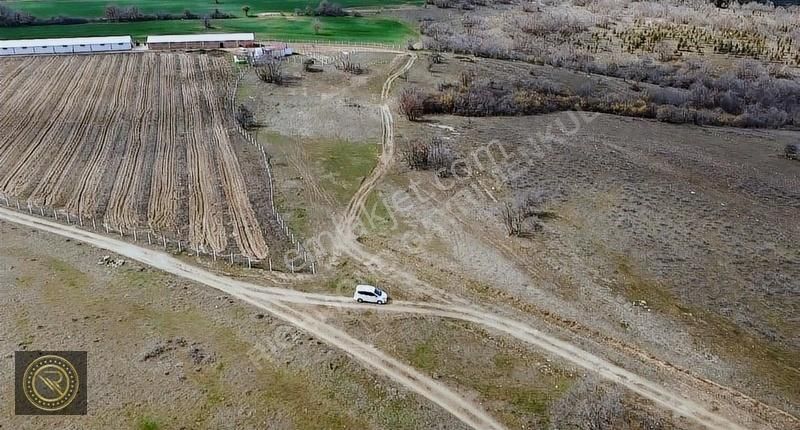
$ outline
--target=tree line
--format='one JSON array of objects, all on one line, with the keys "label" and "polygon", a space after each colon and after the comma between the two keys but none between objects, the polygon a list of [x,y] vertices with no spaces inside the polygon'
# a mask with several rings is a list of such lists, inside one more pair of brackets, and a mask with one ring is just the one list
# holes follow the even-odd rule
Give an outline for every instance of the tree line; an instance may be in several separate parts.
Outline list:
[{"label": "tree line", "polygon": [[128,22],[145,21],[168,20],[227,19],[236,17],[235,15],[229,14],[216,9],[210,14],[197,14],[187,9],[178,14],[161,12],[153,13],[144,13],[135,6],[125,7],[110,5],[105,8],[103,17],[93,18],[58,16],[47,18],[40,18],[28,13],[15,10],[5,5],[0,4],[0,27],[10,27],[40,25],[79,24],[94,22]]}]

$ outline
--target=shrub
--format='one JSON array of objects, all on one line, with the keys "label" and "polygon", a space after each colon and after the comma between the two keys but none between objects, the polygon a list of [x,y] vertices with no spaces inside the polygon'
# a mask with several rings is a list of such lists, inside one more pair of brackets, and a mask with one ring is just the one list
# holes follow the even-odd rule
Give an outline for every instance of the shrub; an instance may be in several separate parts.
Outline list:
[{"label": "shrub", "polygon": [[455,157],[451,150],[444,145],[441,139],[434,137],[427,141],[419,141],[408,143],[401,151],[403,159],[409,167],[415,170],[437,170],[437,174],[441,177],[449,177],[452,173],[451,168],[455,159]]},{"label": "shrub", "polygon": [[337,69],[348,73],[356,75],[360,75],[366,73],[367,69],[361,64],[353,61],[349,55],[341,58],[339,60],[335,65]]},{"label": "shrub", "polygon": [[19,26],[32,24],[36,22],[36,18],[32,15],[14,10],[0,3],[0,26]]},{"label": "shrub", "polygon": [[800,144],[788,144],[784,149],[784,153],[785,157],[791,159],[800,160]]},{"label": "shrub", "polygon": [[248,129],[253,128],[256,124],[255,118],[253,113],[247,106],[243,105],[239,105],[235,114],[235,118],[241,127]]},{"label": "shrub", "polygon": [[283,70],[283,65],[282,61],[274,59],[269,59],[263,62],[259,61],[254,64],[254,71],[260,80],[267,83],[272,83],[278,85],[282,84],[284,80]]},{"label": "shrub", "polygon": [[404,115],[409,121],[416,121],[420,119],[423,113],[423,97],[420,91],[415,88],[407,88],[400,94],[399,101],[399,109],[402,115]]},{"label": "shrub", "polygon": [[337,17],[342,16],[346,16],[347,14],[338,3],[331,3],[327,0],[322,0],[314,10],[314,16],[332,16]]}]

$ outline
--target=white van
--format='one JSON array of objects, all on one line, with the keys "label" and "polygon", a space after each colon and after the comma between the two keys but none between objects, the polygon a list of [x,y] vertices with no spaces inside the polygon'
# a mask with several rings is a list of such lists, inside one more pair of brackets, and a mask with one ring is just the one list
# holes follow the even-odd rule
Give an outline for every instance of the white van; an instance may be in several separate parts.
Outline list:
[{"label": "white van", "polygon": [[367,302],[369,303],[386,304],[390,298],[387,293],[371,285],[357,285],[353,298],[359,303]]}]

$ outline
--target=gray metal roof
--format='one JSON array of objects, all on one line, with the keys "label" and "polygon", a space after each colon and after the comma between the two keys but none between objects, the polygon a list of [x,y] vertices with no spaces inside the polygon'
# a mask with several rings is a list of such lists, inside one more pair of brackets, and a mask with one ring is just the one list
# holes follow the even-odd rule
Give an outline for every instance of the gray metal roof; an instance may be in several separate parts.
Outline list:
[{"label": "gray metal roof", "polygon": [[169,43],[192,42],[214,42],[237,41],[243,41],[241,40],[252,41],[256,39],[253,33],[206,33],[204,34],[174,35],[148,36],[147,43]]},{"label": "gray metal roof", "polygon": [[108,37],[94,37],[72,38],[31,39],[11,40],[0,40],[0,48],[23,48],[51,46],[60,46],[65,45],[72,46],[79,45],[102,44],[118,44],[125,43],[132,44],[132,38],[129,36],[110,36]]}]

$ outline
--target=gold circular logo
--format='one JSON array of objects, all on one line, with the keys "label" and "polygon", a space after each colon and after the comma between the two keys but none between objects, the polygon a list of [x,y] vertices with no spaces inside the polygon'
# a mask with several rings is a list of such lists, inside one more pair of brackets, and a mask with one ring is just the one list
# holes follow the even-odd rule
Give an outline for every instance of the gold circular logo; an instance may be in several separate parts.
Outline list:
[{"label": "gold circular logo", "polygon": [[28,365],[23,376],[23,391],[31,404],[40,409],[47,411],[56,411],[66,408],[77,396],[79,384],[79,378],[76,370],[72,364],[62,357],[54,355],[46,355],[36,359]]}]

